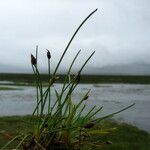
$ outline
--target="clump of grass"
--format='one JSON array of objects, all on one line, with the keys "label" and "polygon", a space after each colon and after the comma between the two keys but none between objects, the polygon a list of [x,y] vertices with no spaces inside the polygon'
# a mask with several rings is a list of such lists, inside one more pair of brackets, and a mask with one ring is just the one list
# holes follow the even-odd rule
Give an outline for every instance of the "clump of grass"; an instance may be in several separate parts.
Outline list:
[{"label": "clump of grass", "polygon": [[[51,60],[51,55],[49,50],[47,51],[48,69],[49,80],[48,83],[48,87],[44,91],[40,73],[38,67],[38,45],[36,48],[36,57],[31,54],[31,63],[35,78],[36,89],[37,95],[36,100],[37,98],[37,103],[32,115],[32,120],[30,121],[30,125],[33,126],[33,131],[19,134],[10,140],[5,146],[1,148],[1,150],[6,148],[10,144],[15,141],[18,141],[18,144],[16,145],[16,149],[22,149],[26,150],[30,149],[41,150],[46,150],[53,149],[51,150],[64,149],[79,149],[85,146],[89,145],[89,147],[95,145],[99,145],[98,141],[93,141],[93,135],[99,135],[107,133],[115,129],[114,128],[110,129],[103,130],[99,128],[99,123],[103,120],[111,117],[118,113],[119,113],[133,106],[133,104],[123,109],[108,115],[104,116],[100,118],[95,118],[95,115],[101,111],[103,107],[99,107],[95,106],[93,107],[85,113],[86,102],[89,97],[90,90],[86,92],[79,102],[77,104],[73,104],[72,95],[74,91],[80,82],[80,77],[81,73],[85,66],[94,54],[95,52],[92,53],[82,65],[78,71],[76,76],[72,77],[70,74],[73,66],[76,60],[80,53],[80,49],[77,53],[71,63],[67,73],[64,80],[61,90],[59,92],[53,85],[57,79],[57,72],[60,65],[72,41],[81,27],[97,10],[97,8],[87,16],[79,26],[71,38],[64,51],[55,69],[53,74],[51,76],[51,70],[50,66]],[[51,95],[51,88],[54,88],[55,92],[55,99],[54,103],[52,102]]]},{"label": "clump of grass", "polygon": [[[108,134],[101,134],[98,136],[94,136],[93,134],[93,141],[101,140],[101,146],[98,148],[96,149],[109,150],[132,150],[136,149],[141,150],[149,150],[150,144],[150,134],[137,128],[132,125],[129,124],[116,122],[113,120],[108,119],[100,123],[100,127],[98,127],[104,129],[102,128],[108,129],[113,128],[117,128],[116,130],[112,132],[112,131]],[[25,122],[29,122],[32,118],[32,116],[13,116],[9,117],[0,117],[0,146],[4,145],[8,140],[10,136],[11,136],[15,135],[18,131],[23,132],[32,132],[33,129],[31,128],[30,123],[28,127],[28,124]],[[11,150],[15,147],[17,140],[7,147],[7,149]],[[85,150],[89,149],[89,145],[86,146],[88,147],[84,147]],[[113,143],[111,144],[105,144],[109,142],[110,141]],[[91,150],[94,149],[94,150],[97,148],[93,147],[95,148],[91,148]]]}]

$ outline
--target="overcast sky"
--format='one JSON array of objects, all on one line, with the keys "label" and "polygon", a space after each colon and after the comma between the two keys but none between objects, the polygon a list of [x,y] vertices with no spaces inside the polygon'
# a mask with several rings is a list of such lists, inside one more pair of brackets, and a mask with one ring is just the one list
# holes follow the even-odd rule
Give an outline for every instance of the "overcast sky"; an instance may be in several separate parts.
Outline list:
[{"label": "overcast sky", "polygon": [[86,16],[92,11],[98,7],[98,10],[86,23],[80,31],[71,45],[65,58],[63,67],[70,62],[76,52],[80,49],[82,50],[80,58],[77,63],[77,65],[87,57],[89,56],[91,52],[96,51],[88,66],[91,67],[100,67],[112,65],[118,65],[136,63],[142,63],[150,64],[150,44],[149,40],[150,34],[150,0],[73,0],[4,0],[0,0],[0,65],[12,65],[24,68],[30,68],[30,54],[35,52],[35,46],[39,44],[40,59],[41,67],[44,67],[44,63],[46,64],[46,49],[51,50],[53,66],[57,63],[69,39],[77,27]]}]

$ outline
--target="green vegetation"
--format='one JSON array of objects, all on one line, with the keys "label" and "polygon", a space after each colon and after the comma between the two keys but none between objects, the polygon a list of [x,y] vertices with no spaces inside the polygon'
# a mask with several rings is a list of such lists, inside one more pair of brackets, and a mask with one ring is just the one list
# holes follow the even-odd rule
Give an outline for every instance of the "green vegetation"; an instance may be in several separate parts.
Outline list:
[{"label": "green vegetation", "polygon": [[[127,75],[81,75],[81,83],[122,83],[139,84],[150,84],[150,76],[145,76]],[[0,73],[0,81],[13,81],[15,85],[34,85],[34,75],[32,74],[26,74],[4,73]],[[64,79],[65,79],[65,75],[61,74],[60,75],[56,75],[60,78],[55,82],[58,83],[63,83]],[[49,77],[47,74],[41,74],[41,80],[46,83],[48,81]]]},{"label": "green vegetation", "polygon": [[[134,149],[143,150],[150,150],[150,134],[144,131],[140,130],[136,127],[125,123],[121,123],[121,124],[114,122],[110,123],[108,123],[108,125],[117,127],[117,131],[115,132],[113,132],[103,137],[103,140],[111,140],[113,143],[110,147],[108,146],[103,147],[103,150],[136,150]],[[105,125],[106,127],[106,124],[104,124]]]},{"label": "green vegetation", "polygon": [[3,90],[18,90],[18,88],[10,87],[0,87],[0,91]]},{"label": "green vegetation", "polygon": [[[108,134],[102,134],[101,136],[97,136],[96,139],[92,139],[95,140],[99,140],[101,144],[99,148],[96,149],[109,150],[132,150],[136,149],[141,150],[149,150],[150,144],[150,134],[144,131],[140,130],[136,127],[125,123],[119,123],[111,120],[107,120],[109,121],[101,122],[101,127],[104,131],[104,129],[116,128],[117,129],[112,131]],[[31,116],[15,116],[11,117],[0,117],[0,147],[2,146],[18,133],[18,132],[23,133],[28,131],[32,131],[32,127],[30,123],[29,123],[31,120]],[[8,149],[12,149],[15,148],[16,144],[15,146],[16,143],[11,143],[13,144],[9,145]],[[106,141],[110,141],[113,143],[111,144],[105,144],[109,142]]]}]

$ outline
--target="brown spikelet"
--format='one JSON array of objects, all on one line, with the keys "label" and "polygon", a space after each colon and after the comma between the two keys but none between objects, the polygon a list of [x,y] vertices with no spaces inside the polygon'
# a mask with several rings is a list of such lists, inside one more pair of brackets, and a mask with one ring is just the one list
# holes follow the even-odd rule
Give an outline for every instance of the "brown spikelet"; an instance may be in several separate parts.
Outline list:
[{"label": "brown spikelet", "polygon": [[106,141],[106,144],[110,144],[109,145],[114,143],[111,141]]},{"label": "brown spikelet", "polygon": [[50,59],[51,59],[51,54],[49,50],[47,49],[46,48],[47,52],[47,58]]},{"label": "brown spikelet", "polygon": [[85,123],[84,128],[89,129],[93,127],[94,125],[95,127],[95,123],[93,122],[91,122],[86,124]]},{"label": "brown spikelet", "polygon": [[54,82],[60,78],[57,76],[55,76],[51,78],[50,81],[51,84],[56,83]]},{"label": "brown spikelet", "polygon": [[79,83],[80,83],[81,77],[81,75],[79,73],[76,77],[76,82]]},{"label": "brown spikelet", "polygon": [[13,138],[13,136],[12,135],[8,133],[5,133],[3,134],[5,138],[9,140]]},{"label": "brown spikelet", "polygon": [[87,100],[89,98],[89,94],[88,94],[84,96],[84,100]]},{"label": "brown spikelet", "polygon": [[35,66],[37,63],[37,61],[35,57],[31,54],[31,64]]}]

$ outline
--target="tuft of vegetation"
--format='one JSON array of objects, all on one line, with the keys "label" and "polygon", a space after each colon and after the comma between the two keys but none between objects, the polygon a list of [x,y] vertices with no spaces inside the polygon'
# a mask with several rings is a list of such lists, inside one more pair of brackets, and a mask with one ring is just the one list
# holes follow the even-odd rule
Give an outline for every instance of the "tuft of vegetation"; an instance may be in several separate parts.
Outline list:
[{"label": "tuft of vegetation", "polygon": [[[43,88],[43,84],[40,73],[38,67],[38,46],[36,46],[36,56],[31,54],[31,63],[34,74],[36,90],[36,106],[33,112],[31,120],[28,123],[32,130],[30,131],[18,133],[16,136],[7,135],[11,140],[5,145],[0,149],[3,150],[12,143],[15,142],[15,149],[21,149],[26,150],[30,149],[37,150],[45,150],[72,149],[72,150],[84,148],[86,146],[93,149],[93,146],[101,146],[101,142],[95,139],[93,142],[94,137],[109,133],[111,131],[115,130],[114,128],[104,129],[100,128],[100,123],[104,120],[108,118],[112,117],[116,114],[121,112],[133,106],[134,104],[128,106],[120,110],[100,118],[95,118],[96,114],[101,112],[103,107],[99,107],[95,106],[85,112],[86,102],[89,98],[90,90],[87,91],[78,103],[74,104],[73,102],[72,95],[74,91],[80,82],[81,78],[81,73],[85,66],[94,54],[94,51],[81,66],[76,75],[72,77],[70,74],[71,71],[81,50],[78,51],[71,63],[65,78],[61,89],[56,89],[53,85],[56,81],[58,79],[57,74],[58,69],[71,43],[78,32],[83,25],[97,10],[97,8],[87,16],[79,26],[71,38],[64,51],[52,75],[51,74],[51,55],[49,50],[47,50],[48,75],[49,76],[48,85],[46,88],[47,89]],[[54,88],[55,92],[55,100],[56,101],[52,102],[51,97],[51,89]]]},{"label": "tuft of vegetation", "polygon": [[[125,123],[120,123],[116,122],[113,120],[108,120],[100,123],[101,130],[102,129],[110,129],[114,128],[115,130],[112,131],[107,134],[102,134],[98,136],[93,137],[94,142],[95,141],[99,141],[100,144],[98,148],[93,147],[93,149],[101,150],[119,150],[117,149],[126,150],[132,150],[136,149],[141,150],[149,150],[150,144],[150,134],[144,131],[140,130],[136,127]],[[33,131],[33,127],[32,124],[28,123],[32,118],[32,116],[12,116],[10,117],[0,117],[0,146],[4,145],[9,140],[19,132],[22,133],[28,132],[32,132]],[[16,145],[18,143],[14,142],[8,146],[7,149],[13,149]],[[87,150],[89,147],[87,149],[86,145],[83,149]]]}]

